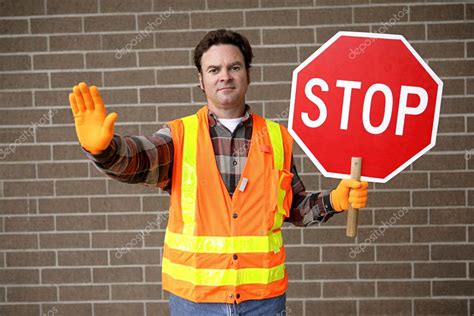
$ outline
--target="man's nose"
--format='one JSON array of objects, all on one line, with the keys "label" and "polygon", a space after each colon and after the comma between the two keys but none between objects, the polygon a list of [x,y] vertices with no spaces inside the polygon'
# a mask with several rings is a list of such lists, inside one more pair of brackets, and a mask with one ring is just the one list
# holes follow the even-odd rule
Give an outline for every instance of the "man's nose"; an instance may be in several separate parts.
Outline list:
[{"label": "man's nose", "polygon": [[229,71],[230,70],[225,69],[221,71],[220,81],[225,81],[232,80],[232,77]]}]

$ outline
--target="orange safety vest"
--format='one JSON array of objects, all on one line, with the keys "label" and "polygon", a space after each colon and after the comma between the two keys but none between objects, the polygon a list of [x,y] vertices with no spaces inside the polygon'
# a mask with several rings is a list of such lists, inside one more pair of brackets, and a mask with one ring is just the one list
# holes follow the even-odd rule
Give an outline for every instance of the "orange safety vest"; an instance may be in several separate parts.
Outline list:
[{"label": "orange safety vest", "polygon": [[293,140],[285,127],[252,113],[253,129],[247,160],[235,192],[230,196],[217,168],[208,122],[208,109],[205,105],[195,114],[170,122],[174,151],[170,211],[164,243],[164,251],[162,263],[162,277],[163,289],[181,297],[196,302],[239,303],[246,300],[265,299],[283,294],[288,286],[288,278],[285,266],[285,252],[280,228],[285,217],[289,216],[292,199],[292,194],[290,166]]}]

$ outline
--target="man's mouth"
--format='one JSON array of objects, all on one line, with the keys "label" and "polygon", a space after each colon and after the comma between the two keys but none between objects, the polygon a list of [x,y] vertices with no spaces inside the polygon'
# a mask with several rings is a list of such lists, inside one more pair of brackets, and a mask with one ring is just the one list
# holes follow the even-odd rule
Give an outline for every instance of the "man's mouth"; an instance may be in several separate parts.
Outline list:
[{"label": "man's mouth", "polygon": [[227,91],[235,89],[235,87],[225,87],[218,89],[218,91]]}]

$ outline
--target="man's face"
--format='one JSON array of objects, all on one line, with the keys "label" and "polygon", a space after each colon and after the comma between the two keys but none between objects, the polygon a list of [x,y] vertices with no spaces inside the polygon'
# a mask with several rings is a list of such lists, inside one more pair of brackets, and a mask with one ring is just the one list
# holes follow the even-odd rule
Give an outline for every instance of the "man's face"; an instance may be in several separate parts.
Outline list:
[{"label": "man's face", "polygon": [[199,79],[202,90],[204,89],[209,103],[216,107],[221,107],[230,108],[243,105],[245,101],[245,96],[249,82],[247,72],[245,65],[244,58],[238,47],[227,44],[213,45],[202,55],[201,64],[202,73],[199,74]]}]

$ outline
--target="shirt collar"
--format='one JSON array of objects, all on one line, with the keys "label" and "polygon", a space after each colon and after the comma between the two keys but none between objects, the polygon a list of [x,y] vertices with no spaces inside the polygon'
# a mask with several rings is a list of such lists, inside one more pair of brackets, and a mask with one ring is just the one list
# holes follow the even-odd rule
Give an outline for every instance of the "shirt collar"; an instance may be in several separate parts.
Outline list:
[{"label": "shirt collar", "polygon": [[[214,127],[218,122],[219,120],[215,113],[211,112],[208,107],[208,117],[209,125],[210,127]],[[250,106],[247,104],[245,104],[245,109],[244,116],[242,122],[244,124],[246,124],[251,121],[250,119],[252,115],[252,112]]]}]

